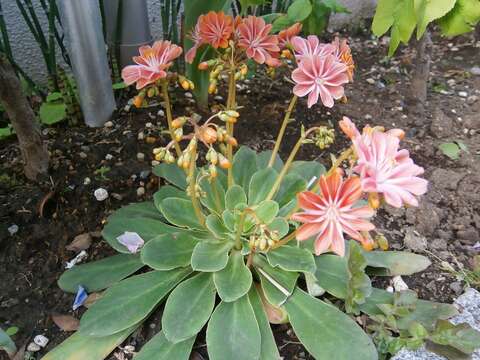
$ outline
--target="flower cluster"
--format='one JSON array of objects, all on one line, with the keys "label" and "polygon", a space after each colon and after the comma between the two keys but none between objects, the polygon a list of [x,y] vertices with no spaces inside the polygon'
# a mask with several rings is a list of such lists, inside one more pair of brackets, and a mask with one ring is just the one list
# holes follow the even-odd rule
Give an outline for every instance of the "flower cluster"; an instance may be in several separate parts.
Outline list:
[{"label": "flower cluster", "polygon": [[[403,131],[399,129],[390,130],[385,132],[382,128],[366,126],[361,134],[349,118],[345,117],[340,122],[340,126],[344,132],[352,141],[353,145],[346,153],[351,155],[352,167],[347,178],[343,180],[343,171],[338,168],[332,168],[329,174],[322,176],[318,184],[319,194],[310,191],[299,193],[298,198],[299,205],[304,211],[293,215],[291,219],[304,223],[297,231],[297,240],[302,241],[315,236],[315,251],[317,255],[331,250],[341,256],[345,254],[344,233],[360,242],[367,249],[371,249],[375,245],[369,233],[375,226],[367,220],[372,217],[384,198],[386,204],[399,208],[403,205],[418,206],[417,196],[424,194],[427,190],[428,181],[417,176],[423,174],[423,168],[415,164],[406,149],[399,149],[399,144],[404,135]],[[368,205],[358,206],[359,200],[368,196]]]}]

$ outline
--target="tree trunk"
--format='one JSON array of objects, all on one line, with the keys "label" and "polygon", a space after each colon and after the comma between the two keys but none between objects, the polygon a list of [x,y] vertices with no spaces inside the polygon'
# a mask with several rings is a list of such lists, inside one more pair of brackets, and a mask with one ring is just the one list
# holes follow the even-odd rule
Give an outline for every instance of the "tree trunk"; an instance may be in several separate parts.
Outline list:
[{"label": "tree trunk", "polygon": [[411,84],[411,100],[422,107],[426,101],[427,97],[427,89],[429,77],[431,59],[432,43],[430,33],[427,29],[421,39],[416,44],[416,49],[417,51],[415,61],[415,67],[413,73]]},{"label": "tree trunk", "polygon": [[47,173],[49,162],[49,156],[45,145],[42,140],[40,128],[34,113],[26,97],[22,92],[21,84],[19,80],[16,76],[13,68],[6,58],[0,53],[0,101],[3,105],[15,131],[19,142],[21,152],[24,162],[24,169],[26,177],[31,180],[36,180],[38,175]]}]

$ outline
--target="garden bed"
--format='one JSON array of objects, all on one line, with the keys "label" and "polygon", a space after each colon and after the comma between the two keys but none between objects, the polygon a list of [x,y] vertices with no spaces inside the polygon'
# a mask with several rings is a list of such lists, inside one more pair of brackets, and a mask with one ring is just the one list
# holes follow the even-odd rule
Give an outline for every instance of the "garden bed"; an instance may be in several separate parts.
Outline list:
[{"label": "garden bed", "polygon": [[[414,54],[406,49],[388,64],[382,65],[387,48],[363,36],[350,38],[357,69],[354,86],[347,86],[348,104],[339,104],[331,111],[318,105],[308,112],[303,99],[295,114],[296,124],[315,125],[335,124],[337,140],[333,147],[322,153],[313,146],[303,146],[296,159],[315,160],[328,164],[330,150],[335,153],[347,144],[337,125],[342,116],[348,116],[360,126],[368,123],[405,129],[408,133],[404,142],[416,163],[425,168],[430,190],[421,202],[420,208],[382,210],[376,221],[377,227],[383,230],[393,249],[410,249],[428,256],[433,263],[426,271],[404,279],[411,289],[416,290],[421,298],[450,303],[461,292],[465,283],[440,267],[443,260],[458,268],[456,261],[470,267],[469,260],[480,253],[480,90],[480,76],[471,75],[469,70],[479,66],[480,43],[467,36],[457,38],[453,43],[446,39],[435,41],[429,99],[424,116],[405,103]],[[152,148],[166,144],[168,136],[158,132],[167,125],[160,107],[125,112],[123,106],[109,126],[98,129],[63,126],[43,129],[51,154],[51,177],[37,186],[26,182],[23,176],[19,150],[14,140],[2,142],[0,152],[0,323],[1,327],[17,326],[20,332],[14,337],[18,345],[28,343],[34,335],[43,334],[50,339],[47,351],[67,337],[51,320],[52,313],[71,314],[72,294],[63,293],[55,282],[76,253],[64,249],[78,234],[91,233],[93,241],[88,251],[88,262],[114,253],[99,235],[106,218],[112,211],[128,203],[150,199],[158,187],[158,180],[151,172]],[[273,84],[260,76],[240,85],[238,93],[238,105],[247,105],[235,130],[238,141],[257,150],[272,149],[283,112],[289,99],[291,86],[279,76]],[[286,359],[309,358],[288,325],[274,326],[274,332],[281,354]],[[126,343],[137,348],[159,330],[160,317],[157,311],[146,324],[127,339]],[[451,160],[438,149],[439,144],[457,141],[467,146],[468,152],[462,152],[458,160]],[[196,109],[191,99],[177,90],[174,112],[179,115]],[[300,134],[300,126],[290,126],[280,153],[284,159]],[[194,347],[195,359],[206,358],[204,336],[200,336]],[[101,203],[92,194],[101,187],[109,191],[110,197]],[[7,228],[14,224],[18,226],[18,232],[11,237]],[[384,279],[374,279],[381,288],[388,286]]]}]

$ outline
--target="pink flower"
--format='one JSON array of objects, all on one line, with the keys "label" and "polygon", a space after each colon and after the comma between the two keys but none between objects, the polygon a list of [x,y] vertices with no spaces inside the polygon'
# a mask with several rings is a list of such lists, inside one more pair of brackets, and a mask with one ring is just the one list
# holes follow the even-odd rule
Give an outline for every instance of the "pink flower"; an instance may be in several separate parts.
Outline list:
[{"label": "pink flower", "polygon": [[302,28],[302,24],[297,22],[291,26],[279,32],[278,35],[279,44],[281,48],[284,48],[291,44],[292,38],[296,36],[301,32]]},{"label": "pink flower", "polygon": [[299,63],[298,68],[293,71],[292,78],[296,83],[293,90],[294,94],[300,97],[308,95],[308,106],[309,108],[318,102],[319,95],[324,106],[331,108],[334,104],[334,99],[339,99],[343,97],[344,93],[344,89],[342,85],[348,82],[347,70],[346,65],[335,60],[333,55],[322,56],[316,55],[311,57],[306,57]]},{"label": "pink flower", "polygon": [[321,43],[316,35],[309,35],[306,39],[296,36],[291,39],[291,42],[295,52],[295,56],[298,63],[307,58],[314,56],[321,56],[321,57],[333,54],[335,50],[334,45]]},{"label": "pink flower", "polygon": [[292,219],[304,223],[298,228],[296,236],[298,241],[304,241],[317,234],[314,245],[316,256],[331,250],[342,257],[345,253],[345,244],[343,232],[358,241],[363,242],[367,241],[360,232],[365,232],[375,229],[374,225],[366,220],[374,215],[374,210],[367,206],[353,207],[362,195],[359,177],[349,177],[345,182],[339,172],[335,172],[327,177],[323,176],[319,180],[320,194],[307,191],[297,195],[299,205],[305,212],[293,214]]},{"label": "pink flower", "polygon": [[200,27],[198,21],[196,25],[196,26],[190,34],[190,37],[194,44],[193,45],[187,52],[185,56],[185,59],[187,63],[193,63],[194,59],[195,59],[196,53],[199,47],[204,44],[204,43],[200,36]]},{"label": "pink flower", "polygon": [[182,54],[182,48],[173,44],[169,41],[158,41],[154,43],[153,48],[147,45],[139,48],[140,56],[133,57],[134,62],[138,65],[130,65],[125,67],[122,71],[122,77],[125,83],[129,85],[136,83],[136,88],[141,89],[148,85],[153,83],[167,76],[166,70],[172,65],[172,61]]},{"label": "pink flower", "polygon": [[428,182],[424,179],[417,176],[424,173],[423,168],[415,164],[405,149],[399,150],[399,145],[400,139],[392,133],[386,133],[379,131],[373,131],[370,135],[366,134],[354,138],[353,142],[358,161],[357,165],[354,169],[360,176],[363,191],[383,194],[386,203],[398,208],[405,204],[412,206],[418,206],[418,200],[414,197],[426,193]]},{"label": "pink flower", "polygon": [[240,48],[246,49],[246,54],[248,58],[254,59],[257,63],[261,64],[265,63],[270,66],[278,66],[282,63],[277,59],[280,49],[278,45],[278,38],[274,35],[268,35],[273,25],[269,24],[267,25],[263,19],[255,16],[249,16],[240,23],[237,29],[239,36],[238,44]]},{"label": "pink flower", "polygon": [[198,25],[199,29],[198,32],[199,36],[203,42],[209,44],[216,49],[219,48],[228,48],[228,42],[234,30],[233,23],[233,18],[229,15],[225,15],[223,11],[217,12],[211,11],[205,15],[201,15],[198,20]]},{"label": "pink flower", "polygon": [[349,81],[353,81],[353,77],[355,66],[351,52],[351,50],[347,43],[346,39],[341,40],[336,36],[332,44],[334,47],[334,54],[338,61],[344,63],[347,67],[347,74],[349,78]]}]

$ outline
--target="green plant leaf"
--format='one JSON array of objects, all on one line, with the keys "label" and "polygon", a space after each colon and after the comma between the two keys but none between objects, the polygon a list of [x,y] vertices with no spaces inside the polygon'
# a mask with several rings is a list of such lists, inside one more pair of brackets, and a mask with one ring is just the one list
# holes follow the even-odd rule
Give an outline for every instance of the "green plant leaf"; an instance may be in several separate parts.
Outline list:
[{"label": "green plant leaf", "polygon": [[272,33],[276,33],[287,28],[292,25],[293,25],[294,21],[290,20],[288,16],[286,15],[281,15],[274,20],[272,24],[272,28],[271,31]]},{"label": "green plant leaf", "polygon": [[249,290],[252,284],[252,274],[245,264],[243,255],[238,251],[231,251],[227,265],[224,269],[214,273],[213,278],[217,291],[221,299],[225,302],[231,302],[236,300],[246,294]]},{"label": "green plant leaf", "polygon": [[245,16],[247,11],[248,7],[251,7],[261,5],[267,3],[267,0],[239,0],[241,7],[241,12],[242,16]]},{"label": "green plant leaf", "polygon": [[279,210],[279,206],[277,202],[272,200],[264,200],[258,204],[254,211],[258,220],[262,222],[263,224],[267,225],[271,223],[275,218],[277,215]]},{"label": "green plant leaf", "polygon": [[190,356],[193,345],[195,341],[195,337],[176,343],[169,342],[165,336],[163,331],[161,331],[144,345],[141,350],[134,356],[134,360],[188,360]]},{"label": "green plant leaf", "polygon": [[[257,166],[258,170],[262,169],[267,168],[268,165],[273,152],[272,150],[265,150],[258,154],[257,155]],[[272,167],[278,172],[279,172],[283,169],[284,164],[282,160],[278,154],[277,154],[273,165]]]},{"label": "green plant leaf", "polygon": [[81,285],[90,293],[99,291],[109,287],[137,271],[144,266],[138,255],[123,254],[119,254],[100,260],[76,266],[62,274],[58,281],[59,287],[66,292],[75,293],[78,291],[78,286]]},{"label": "green plant leaf", "polygon": [[289,231],[289,227],[288,223],[284,218],[278,217],[277,217],[267,226],[268,230],[272,232],[276,232],[278,237],[281,239],[287,235]]},{"label": "green plant leaf", "polygon": [[238,185],[234,185],[226,192],[225,197],[225,201],[226,209],[230,210],[234,210],[236,206],[242,204],[246,204],[247,202],[247,197],[242,187]]},{"label": "green plant leaf", "polygon": [[177,226],[190,228],[197,229],[203,229],[203,227],[200,223],[197,217],[191,200],[189,200],[178,198],[165,198],[160,204],[160,210],[165,218],[172,224]]},{"label": "green plant leaf", "polygon": [[324,2],[323,0],[313,0],[313,10],[308,18],[303,21],[303,29],[306,34],[311,35],[320,35],[326,30],[332,11]]},{"label": "green plant leaf", "polygon": [[277,193],[275,197],[275,202],[276,200],[281,208],[291,201],[296,199],[296,194],[305,190],[306,190],[307,182],[299,174],[292,173],[285,176]]},{"label": "green plant leaf", "polygon": [[212,360],[223,360],[227,359],[244,360],[260,360],[261,344],[261,335],[254,312],[247,295],[233,302],[221,302],[214,311],[207,327],[206,338],[209,357]]},{"label": "green plant leaf", "polygon": [[117,210],[109,217],[109,221],[116,218],[148,218],[156,220],[164,220],[163,216],[152,201],[145,201],[147,202],[135,203],[124,206]]},{"label": "green plant leaf", "polygon": [[289,169],[288,174],[296,174],[300,176],[305,180],[307,184],[311,182],[315,176],[317,182],[319,180],[321,175],[325,173],[326,171],[325,167],[317,161],[294,161]]},{"label": "green plant leaf", "polygon": [[0,329],[0,350],[2,350],[6,351],[9,356],[12,357],[17,351],[16,345],[15,344],[8,334],[1,328]]},{"label": "green plant leaf", "polygon": [[279,360],[280,356],[278,350],[271,328],[260,297],[255,286],[252,286],[248,294],[250,302],[254,312],[257,323],[259,327],[261,342],[261,347],[260,360]]},{"label": "green plant leaf", "polygon": [[216,238],[221,239],[227,239],[230,232],[229,231],[222,221],[218,216],[214,214],[211,214],[207,216],[206,221],[206,226],[210,232],[212,232]]},{"label": "green plant leaf", "polygon": [[252,177],[249,186],[249,192],[248,199],[249,205],[254,205],[259,203],[266,198],[273,186],[278,176],[277,171],[272,168],[266,168],[256,172]]},{"label": "green plant leaf", "polygon": [[127,88],[127,86],[123,81],[121,82],[120,82],[112,84],[112,89],[114,90],[118,90]]},{"label": "green plant leaf", "polygon": [[312,356],[318,359],[351,360],[354,353],[355,360],[374,360],[378,358],[377,351],[373,343],[367,334],[357,325],[355,321],[333,306],[312,297],[298,288],[297,288],[285,304],[286,310],[295,333],[302,343]]},{"label": "green plant leaf", "polygon": [[179,188],[169,185],[164,185],[156,192],[154,194],[154,204],[158,212],[160,212],[160,205],[163,200],[170,197],[186,199],[189,199],[185,191],[179,189]]},{"label": "green plant leaf", "polygon": [[255,267],[259,275],[261,281],[261,285],[266,298],[270,303],[276,306],[281,306],[293,292],[299,274],[295,272],[291,272],[285,271],[279,268],[275,268],[269,265],[267,261],[261,256],[256,255],[254,258]]},{"label": "green plant leaf", "polygon": [[348,273],[347,292],[347,296],[345,300],[345,307],[348,313],[358,314],[359,310],[358,305],[365,303],[367,297],[371,295],[372,289],[370,278],[365,273],[365,269],[367,265],[367,261],[361,248],[356,241],[349,241],[349,248],[347,264]]},{"label": "green plant leaf", "polygon": [[284,245],[276,249],[272,250],[267,253],[267,259],[271,266],[275,267],[279,266],[281,268],[286,271],[297,272],[315,273],[316,269],[315,261],[313,256],[311,252],[306,249],[301,248],[293,246]]},{"label": "green plant leaf", "polygon": [[283,15],[282,13],[269,13],[271,14],[266,14],[261,16],[267,24],[271,24],[279,17]]},{"label": "green plant leaf", "polygon": [[178,164],[171,164],[163,163],[158,165],[153,168],[153,173],[158,176],[164,179],[170,183],[184,190],[186,189],[187,185],[185,172],[181,168],[176,165]]},{"label": "green plant leaf", "polygon": [[350,12],[347,8],[340,4],[335,0],[322,0],[325,5],[330,8],[331,11],[335,13],[350,13]]},{"label": "green plant leaf", "polygon": [[62,102],[44,102],[41,106],[39,112],[40,119],[43,124],[50,125],[60,122],[66,119],[67,117],[66,109],[66,105]]},{"label": "green plant leaf", "polygon": [[378,0],[376,9],[372,24],[372,32],[377,36],[381,36],[385,34],[391,27],[394,24],[396,7],[397,0]]},{"label": "green plant leaf", "polygon": [[196,271],[210,272],[214,272],[222,270],[227,265],[228,259],[228,254],[230,250],[233,246],[233,242],[210,243],[206,242],[199,242],[194,249],[191,260],[191,264],[192,268]]},{"label": "green plant leaf", "polygon": [[144,264],[156,270],[169,270],[190,265],[191,258],[194,247],[197,245],[198,241],[186,234],[180,234],[176,235],[168,234],[157,236],[147,243],[146,243],[141,252],[141,259]]},{"label": "green plant leaf", "polygon": [[420,39],[423,35],[429,23],[446,15],[449,11],[453,9],[457,0],[437,0],[433,2],[429,0],[413,0],[417,23],[418,23],[417,30],[417,39]]},{"label": "green plant leaf", "polygon": [[15,133],[15,132],[11,126],[9,125],[5,126],[7,127],[0,128],[0,140],[3,139],[5,139],[9,137]]},{"label": "green plant leaf", "polygon": [[247,189],[253,175],[257,170],[257,154],[251,149],[247,147],[243,146],[235,153],[233,160],[232,172],[235,183],[244,189]]},{"label": "green plant leaf", "polygon": [[386,275],[390,276],[403,275],[410,275],[425,270],[431,263],[427,257],[412,253],[396,251],[372,251],[364,253],[368,266],[379,268],[385,268],[387,272]]},{"label": "green plant leaf", "polygon": [[307,18],[311,13],[313,9],[310,0],[295,0],[289,7],[287,11],[287,15],[289,19],[290,20],[294,22],[301,22]]},{"label": "green plant leaf", "polygon": [[197,334],[207,322],[214,308],[216,294],[214,282],[210,273],[199,273],[199,274],[183,282],[175,288],[167,299],[162,319],[162,328],[167,339],[174,344],[188,339]]},{"label": "green plant leaf", "polygon": [[439,320],[433,332],[429,337],[430,340],[438,344],[451,346],[460,351],[466,354],[471,354],[479,347],[480,341],[480,332],[472,329],[468,323],[464,323],[455,325],[445,320]]},{"label": "green plant leaf", "polygon": [[114,285],[106,291],[104,295],[90,307],[81,319],[79,331],[83,334],[90,336],[99,337],[111,335],[126,329],[142,321],[169,292],[184,278],[191,272],[191,269],[178,269],[169,271],[152,271],[144,274],[133,276]]},{"label": "green plant leaf", "polygon": [[438,21],[442,31],[442,34],[448,36],[456,36],[473,30],[480,20],[480,2],[477,0],[457,0],[453,9],[440,19]]},{"label": "green plant leaf", "polygon": [[453,160],[458,160],[461,149],[456,143],[452,142],[446,142],[448,143],[443,143],[438,146],[438,147],[442,152],[445,155],[449,157],[449,158]]},{"label": "green plant leaf", "polygon": [[16,335],[19,331],[19,328],[15,326],[12,326],[8,327],[5,331],[5,332],[8,336],[12,336]]},{"label": "green plant leaf", "polygon": [[201,189],[205,192],[205,196],[199,197],[202,204],[213,212],[221,214],[225,208],[225,191],[220,181],[219,182],[217,178],[214,182],[209,180],[209,179],[205,177],[200,181]]},{"label": "green plant leaf", "polygon": [[74,333],[42,358],[42,360],[85,360],[104,359],[132,333],[133,333],[138,326],[138,324],[136,325],[111,335],[104,337],[91,337],[79,332]]},{"label": "green plant leaf", "polygon": [[335,255],[326,254],[315,257],[316,269],[315,276],[320,286],[332,295],[340,299],[345,299],[347,296],[348,268],[346,258]]}]

